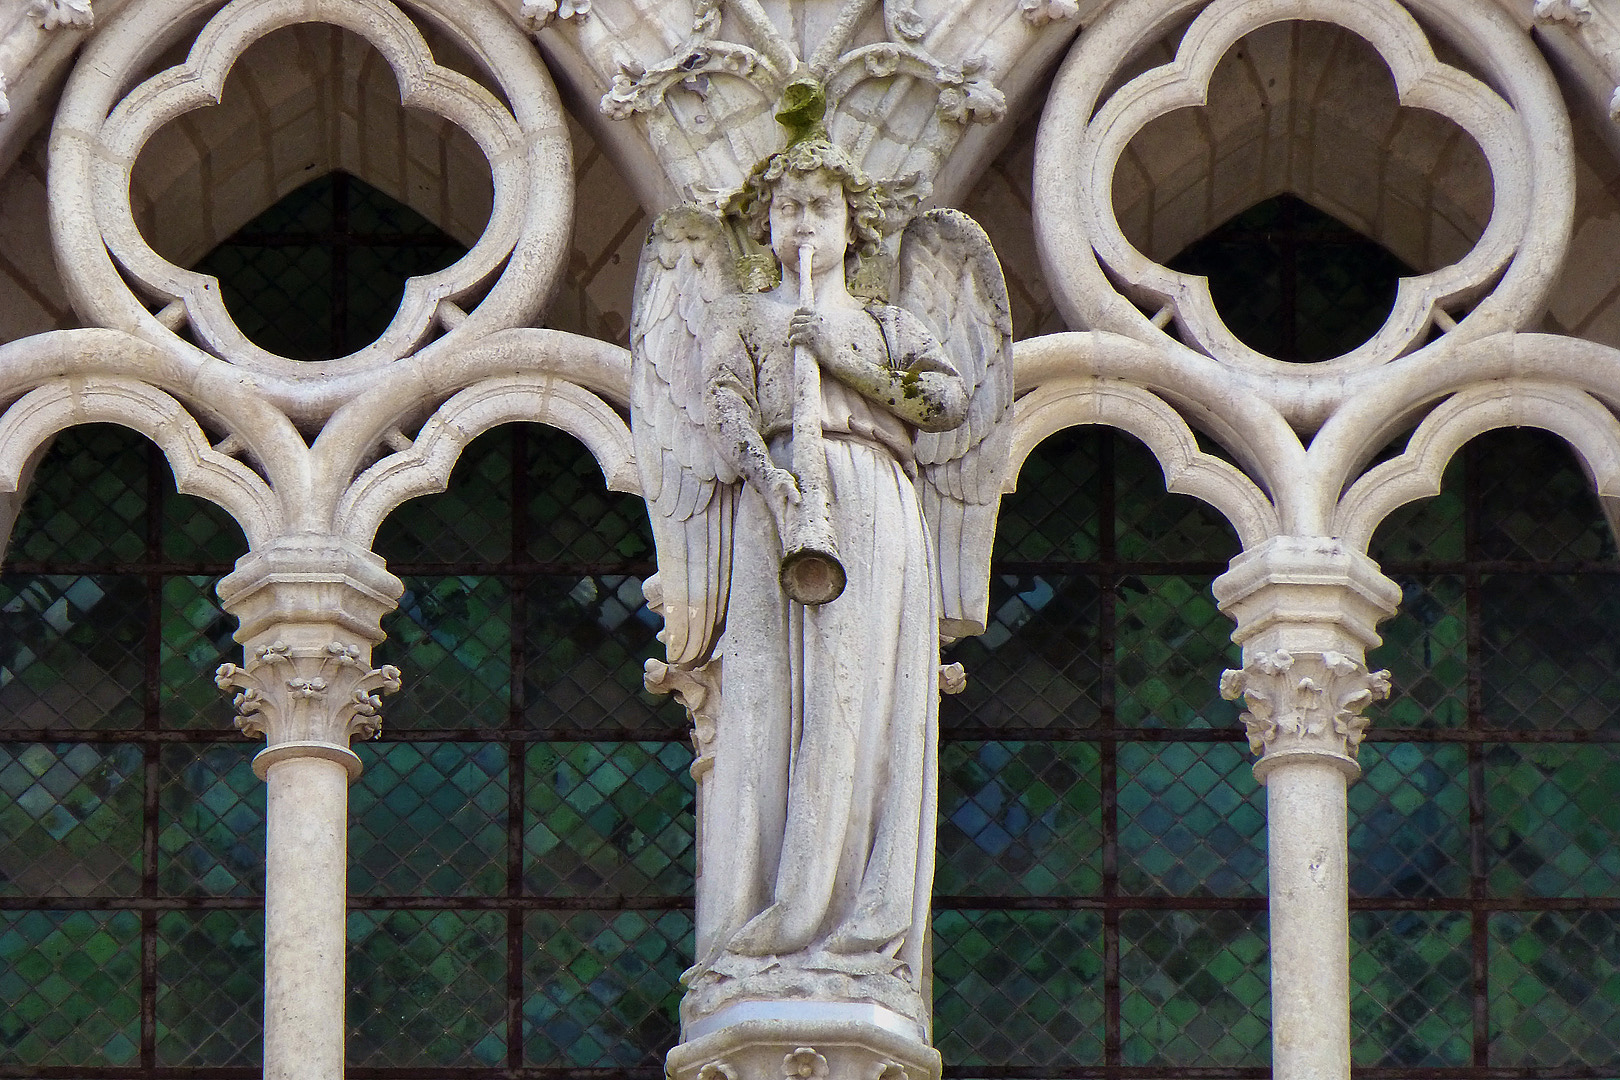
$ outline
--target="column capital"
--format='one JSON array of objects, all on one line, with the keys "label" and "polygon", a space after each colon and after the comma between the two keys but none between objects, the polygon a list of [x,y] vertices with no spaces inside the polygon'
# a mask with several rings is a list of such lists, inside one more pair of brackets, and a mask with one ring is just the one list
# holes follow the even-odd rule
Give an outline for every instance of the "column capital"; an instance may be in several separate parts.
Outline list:
[{"label": "column capital", "polygon": [[349,540],[316,532],[284,535],[242,557],[231,574],[220,580],[217,590],[224,608],[241,622],[235,639],[249,648],[280,641],[296,646],[323,646],[332,640],[357,639],[367,647],[384,639],[380,619],[395,608],[404,584],[386,568],[383,558]]},{"label": "column capital", "polygon": [[253,657],[244,667],[226,662],[216,670],[216,684],[225,692],[235,688],[236,727],[249,736],[264,736],[268,746],[254,758],[253,769],[261,779],[267,778],[269,767],[278,761],[301,756],[323,757],[344,764],[352,779],[360,775],[361,762],[348,745],[353,737],[372,738],[381,730],[380,695],[400,688],[400,671],[393,666],[371,667],[361,646],[334,640],[322,646],[292,646],[279,640],[254,648]]},{"label": "column capital", "polygon": [[1389,695],[1389,671],[1369,672],[1364,663],[1336,651],[1296,655],[1284,650],[1249,654],[1244,669],[1223,671],[1219,692],[1228,700],[1242,700],[1248,709],[1241,715],[1252,752],[1262,756],[1253,769],[1261,783],[1280,763],[1310,759],[1325,761],[1340,769],[1350,780],[1360,775],[1356,753],[1369,722],[1362,713],[1366,706]]}]

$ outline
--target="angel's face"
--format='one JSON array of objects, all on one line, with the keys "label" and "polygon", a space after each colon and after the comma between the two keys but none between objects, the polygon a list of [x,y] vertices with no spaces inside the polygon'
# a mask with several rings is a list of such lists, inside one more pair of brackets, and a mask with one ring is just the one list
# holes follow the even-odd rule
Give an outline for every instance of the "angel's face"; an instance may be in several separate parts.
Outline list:
[{"label": "angel's face", "polygon": [[826,169],[812,172],[787,172],[774,186],[769,211],[772,250],[785,269],[798,270],[800,248],[807,243],[814,248],[813,273],[819,274],[842,266],[850,235],[846,197],[839,177]]}]

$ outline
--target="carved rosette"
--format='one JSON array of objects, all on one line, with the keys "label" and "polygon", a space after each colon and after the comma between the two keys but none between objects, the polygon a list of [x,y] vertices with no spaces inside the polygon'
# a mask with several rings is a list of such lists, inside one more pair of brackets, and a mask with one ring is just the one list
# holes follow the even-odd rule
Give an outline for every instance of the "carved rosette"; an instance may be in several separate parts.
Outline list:
[{"label": "carved rosette", "polygon": [[371,668],[359,646],[335,641],[319,647],[293,647],[277,640],[254,650],[254,658],[243,667],[228,662],[217,669],[215,681],[222,691],[235,690],[236,727],[249,736],[263,736],[269,745],[253,761],[254,770],[263,780],[274,762],[297,756],[323,757],[342,763],[355,778],[362,766],[348,744],[353,737],[374,738],[381,729],[381,694],[397,691],[401,684],[400,671],[391,665]]},{"label": "carved rosette", "polygon": [[1328,759],[1350,778],[1358,777],[1357,750],[1369,723],[1362,711],[1374,701],[1386,698],[1391,688],[1388,670],[1369,672],[1364,664],[1338,651],[1294,654],[1282,649],[1255,653],[1243,670],[1227,670],[1221,675],[1220,692],[1226,700],[1242,700],[1248,709],[1241,715],[1252,751],[1261,756],[1254,769],[1260,780],[1283,759],[1307,757]]}]

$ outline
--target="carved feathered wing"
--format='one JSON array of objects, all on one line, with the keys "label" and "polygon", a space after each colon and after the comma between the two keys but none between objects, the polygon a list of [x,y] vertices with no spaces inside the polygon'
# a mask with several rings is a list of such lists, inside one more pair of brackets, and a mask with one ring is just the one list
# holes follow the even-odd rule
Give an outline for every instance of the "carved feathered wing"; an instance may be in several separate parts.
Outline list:
[{"label": "carved feathered wing", "polygon": [[969,400],[966,422],[947,432],[918,434],[915,440],[920,502],[936,543],[942,600],[941,634],[953,638],[984,632],[988,617],[989,562],[1012,436],[1013,382],[1010,315],[1004,276],[988,239],[976,222],[956,210],[940,209],[921,214],[905,229],[899,254],[898,303],[919,317],[937,337],[967,383]]},{"label": "carved feathered wing", "polygon": [[637,462],[656,547],[667,660],[671,666],[690,666],[706,661],[722,628],[729,593],[732,531],[738,477],[717,456],[706,432],[702,351],[708,345],[710,304],[738,291],[734,259],[718,216],[696,207],[682,206],[665,212],[655,222],[641,257],[632,322],[632,426]]}]

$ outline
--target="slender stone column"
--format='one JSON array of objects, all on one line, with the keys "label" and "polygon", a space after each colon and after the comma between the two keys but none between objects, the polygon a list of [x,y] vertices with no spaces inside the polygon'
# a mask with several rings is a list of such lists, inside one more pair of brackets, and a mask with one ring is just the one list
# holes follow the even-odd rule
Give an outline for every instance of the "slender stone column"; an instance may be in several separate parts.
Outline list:
[{"label": "slender stone column", "polygon": [[1394,613],[1401,592],[1370,559],[1324,537],[1279,537],[1239,556],[1214,586],[1220,608],[1238,621],[1232,638],[1243,646],[1244,668],[1223,673],[1221,693],[1248,706],[1242,716],[1252,750],[1261,756],[1253,772],[1267,788],[1272,1003],[1273,1075],[1278,1080],[1347,1080],[1350,1074],[1349,959],[1346,784],[1361,774],[1355,755],[1368,723],[1361,710],[1389,692],[1388,672],[1367,672],[1364,650],[1377,644],[1376,623]]},{"label": "slender stone column", "polygon": [[268,745],[253,759],[254,772],[268,784],[267,834],[264,1073],[267,1080],[336,1080],[344,1074],[347,785],[361,772],[361,759],[348,747],[353,736],[372,737],[380,730],[380,694],[400,687],[398,669],[370,667],[370,647],[382,638],[378,620],[395,604],[402,587],[375,555],[337,540],[300,535],[245,557],[218,588],[224,606],[242,621],[237,636],[248,659],[244,665],[222,664],[215,677],[220,688],[235,693],[236,725],[247,734],[264,736]]}]

